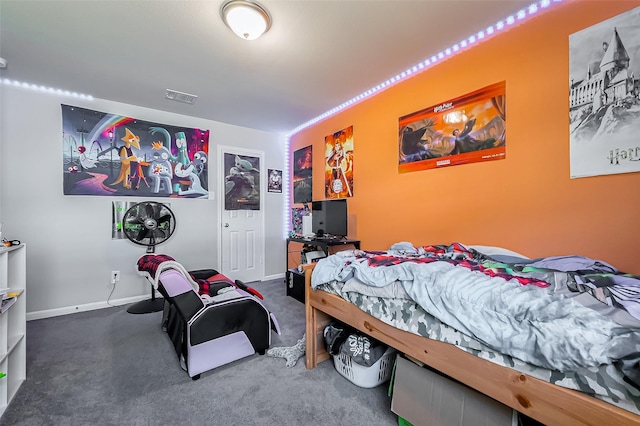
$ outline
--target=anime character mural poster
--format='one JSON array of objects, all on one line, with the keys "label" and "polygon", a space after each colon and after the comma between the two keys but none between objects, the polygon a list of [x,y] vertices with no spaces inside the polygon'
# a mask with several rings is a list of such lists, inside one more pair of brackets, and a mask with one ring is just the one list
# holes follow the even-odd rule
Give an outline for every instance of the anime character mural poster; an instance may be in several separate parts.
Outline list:
[{"label": "anime character mural poster", "polygon": [[260,158],[241,155],[230,153],[224,153],[225,187],[225,210],[260,210]]},{"label": "anime character mural poster", "polygon": [[150,122],[128,117],[61,104],[63,127],[63,187],[65,195],[128,196],[147,197],[208,198],[208,157],[209,131]]},{"label": "anime character mural poster", "polygon": [[353,197],[353,155],[354,151],[353,132],[353,126],[346,128],[325,137],[325,195],[326,199],[337,198]]},{"label": "anime character mural poster", "polygon": [[569,40],[569,115],[570,177],[574,178],[635,172],[640,172],[640,143],[638,139],[640,126],[640,7],[633,9],[570,35]]},{"label": "anime character mural poster", "polygon": [[294,152],[293,159],[293,195],[294,203],[307,203],[312,201],[312,146],[308,146]]},{"label": "anime character mural poster", "polygon": [[449,100],[400,118],[399,123],[399,173],[479,162],[506,159],[506,95],[505,91],[506,85],[504,81],[483,88],[468,94]]}]

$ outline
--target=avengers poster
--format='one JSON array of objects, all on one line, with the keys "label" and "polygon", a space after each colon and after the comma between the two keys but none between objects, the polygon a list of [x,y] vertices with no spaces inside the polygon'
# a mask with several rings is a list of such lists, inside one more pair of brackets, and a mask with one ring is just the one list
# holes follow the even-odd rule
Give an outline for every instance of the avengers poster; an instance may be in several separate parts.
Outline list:
[{"label": "avengers poster", "polygon": [[65,195],[121,196],[189,198],[208,198],[208,169],[209,131],[150,122],[128,117],[61,104],[63,127],[63,187]]},{"label": "avengers poster", "polygon": [[399,173],[502,159],[506,158],[506,85],[504,81],[399,118]]},{"label": "avengers poster", "polygon": [[336,198],[345,198],[353,196],[353,154],[354,150],[353,133],[353,125],[347,128],[334,133],[325,137],[325,198],[329,199]]}]

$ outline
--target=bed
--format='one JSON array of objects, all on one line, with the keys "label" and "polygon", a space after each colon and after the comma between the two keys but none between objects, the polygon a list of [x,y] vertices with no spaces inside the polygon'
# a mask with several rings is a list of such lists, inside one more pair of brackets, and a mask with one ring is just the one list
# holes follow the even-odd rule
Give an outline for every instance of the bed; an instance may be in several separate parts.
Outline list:
[{"label": "bed", "polygon": [[[634,309],[637,302],[620,290],[625,283],[633,290],[638,278],[621,273],[607,263],[582,257],[530,259],[509,250],[483,246],[467,246],[457,243],[446,246],[425,246],[417,248],[401,242],[382,252],[354,250],[337,253],[305,268],[306,327],[306,368],[311,369],[329,357],[324,348],[323,329],[333,318],[346,323],[431,367],[532,418],[549,425],[561,424],[614,425],[640,424],[640,392],[638,384],[640,349],[640,322]],[[560,323],[553,319],[547,324],[538,324],[531,330],[495,330],[477,324],[485,320],[471,314],[469,323],[453,314],[460,311],[477,311],[460,305],[460,300],[443,299],[438,295],[420,295],[424,287],[456,290],[448,293],[463,293],[459,287],[463,281],[473,283],[471,295],[464,300],[505,299],[496,304],[518,305],[524,311],[515,314],[517,326],[530,322],[517,316],[544,313],[559,309]],[[529,310],[521,294],[530,293],[535,302]],[[501,297],[487,293],[484,284],[500,289]],[[555,336],[545,340],[543,327],[550,327]],[[566,340],[559,324],[568,325]],[[491,312],[497,311],[500,306],[491,305]],[[505,343],[504,353],[497,348]],[[430,286],[420,285],[425,279]],[[581,329],[593,325],[594,330]]]}]

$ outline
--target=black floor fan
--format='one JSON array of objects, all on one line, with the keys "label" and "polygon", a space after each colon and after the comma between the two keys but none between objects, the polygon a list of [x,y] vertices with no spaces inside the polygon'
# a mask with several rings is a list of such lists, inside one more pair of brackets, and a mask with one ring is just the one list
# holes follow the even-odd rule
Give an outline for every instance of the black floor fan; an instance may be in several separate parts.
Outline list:
[{"label": "black floor fan", "polygon": [[[174,214],[168,206],[161,203],[150,201],[144,201],[131,206],[125,213],[123,219],[123,231],[126,237],[135,244],[147,246],[147,253],[155,253],[155,246],[164,242],[174,233],[176,223]],[[141,314],[162,311],[164,303],[164,298],[156,298],[156,291],[152,285],[151,294],[151,299],[144,300],[133,304],[126,311],[133,314]]]}]

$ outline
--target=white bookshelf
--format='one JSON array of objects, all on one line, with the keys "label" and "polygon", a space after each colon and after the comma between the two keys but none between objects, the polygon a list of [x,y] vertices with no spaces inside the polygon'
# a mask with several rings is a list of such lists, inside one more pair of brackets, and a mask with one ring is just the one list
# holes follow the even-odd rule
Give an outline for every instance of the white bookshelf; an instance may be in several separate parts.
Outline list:
[{"label": "white bookshelf", "polygon": [[0,371],[7,376],[0,378],[0,415],[1,417],[26,377],[26,248],[25,243],[17,246],[9,247],[0,246],[0,289],[9,288],[11,292],[22,290],[22,294],[17,299],[4,313],[0,313]]}]

